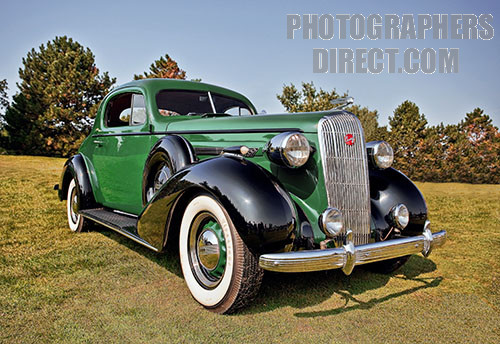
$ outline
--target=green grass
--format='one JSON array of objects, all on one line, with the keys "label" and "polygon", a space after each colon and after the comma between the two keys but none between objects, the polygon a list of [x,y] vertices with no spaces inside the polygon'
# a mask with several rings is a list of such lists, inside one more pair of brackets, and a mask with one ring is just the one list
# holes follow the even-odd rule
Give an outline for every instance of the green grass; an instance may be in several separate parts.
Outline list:
[{"label": "green grass", "polygon": [[427,200],[434,231],[447,228],[449,235],[447,244],[427,259],[416,255],[399,271],[389,276],[371,273],[358,268],[348,277],[337,271],[302,274],[266,274],[259,296],[252,305],[234,316],[219,316],[205,310],[194,301],[184,283],[176,256],[172,254],[158,255],[115,233],[99,227],[93,232],[74,234],[66,227],[65,204],[58,201],[53,186],[58,180],[64,160],[51,158],[0,156],[0,342],[16,343],[47,342],[117,342],[121,343],[214,342],[285,342],[289,343],[412,342],[457,342],[500,343],[500,185],[476,185],[420,183],[420,187]]}]

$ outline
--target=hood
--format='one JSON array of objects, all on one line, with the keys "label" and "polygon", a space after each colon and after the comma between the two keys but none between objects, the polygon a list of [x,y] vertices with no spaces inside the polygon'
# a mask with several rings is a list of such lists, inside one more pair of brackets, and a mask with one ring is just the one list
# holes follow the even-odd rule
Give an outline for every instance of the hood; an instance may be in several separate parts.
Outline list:
[{"label": "hood", "polygon": [[323,117],[329,115],[342,112],[342,110],[330,110],[332,111],[277,114],[264,114],[248,116],[234,117],[215,117],[200,118],[184,117],[178,121],[169,123],[167,127],[167,131],[190,130],[222,130],[255,129],[299,129],[306,133],[316,133],[319,120]]}]

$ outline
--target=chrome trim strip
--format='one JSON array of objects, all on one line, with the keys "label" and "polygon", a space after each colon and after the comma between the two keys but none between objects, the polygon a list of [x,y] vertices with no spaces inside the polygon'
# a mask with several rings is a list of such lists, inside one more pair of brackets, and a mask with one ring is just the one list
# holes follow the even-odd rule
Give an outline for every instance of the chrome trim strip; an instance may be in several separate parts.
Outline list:
[{"label": "chrome trim strip", "polygon": [[159,252],[159,250],[140,238],[137,237],[125,231],[99,220],[95,218],[82,213],[81,215],[86,218],[97,223],[117,232],[117,233],[121,234],[130,239],[152,250],[156,252]]},{"label": "chrome trim strip", "polygon": [[185,135],[192,134],[227,134],[250,133],[277,133],[286,132],[290,131],[303,132],[303,130],[299,128],[258,128],[254,129],[223,129],[189,130],[177,130],[159,131],[151,133],[155,135],[166,134],[164,135],[171,134],[176,134],[180,135],[187,134]]},{"label": "chrome trim strip", "polygon": [[96,138],[100,137],[117,136],[126,136],[149,135],[165,135],[174,134],[178,135],[201,134],[225,134],[248,133],[277,133],[286,132],[290,131],[303,132],[303,130],[299,128],[264,128],[260,129],[228,129],[200,130],[179,130],[175,131],[135,132],[111,133],[93,134],[92,137]]},{"label": "chrome trim strip", "polygon": [[111,211],[120,215],[125,215],[132,218],[137,219],[138,217],[137,215],[133,214],[127,212],[114,209]]},{"label": "chrome trim strip", "polygon": [[127,132],[115,133],[111,133],[93,134],[92,137],[95,138],[101,137],[116,136],[137,136],[152,135],[154,134],[148,131],[146,132]]},{"label": "chrome trim strip", "polygon": [[354,246],[352,240],[348,240],[344,247],[321,250],[310,250],[290,252],[265,254],[260,256],[259,261],[259,266],[265,270],[280,272],[302,272],[317,271],[341,268],[347,275],[351,273],[354,266],[366,264],[389,259],[417,253],[421,253],[425,256],[429,254],[430,250],[441,246],[445,243],[447,234],[445,230],[438,232],[432,234],[427,228],[422,235],[412,237],[395,239],[386,241]]},{"label": "chrome trim strip", "polygon": [[[347,112],[342,112],[322,118],[318,124],[318,136],[325,186],[327,192],[328,206],[337,208],[342,212],[344,219],[344,229],[340,236],[345,236],[347,230],[352,229],[354,244],[359,245],[368,243],[370,239],[370,227],[371,213],[369,183],[368,162],[362,125],[357,117]],[[345,142],[346,135],[351,135],[353,140],[352,145]]]}]

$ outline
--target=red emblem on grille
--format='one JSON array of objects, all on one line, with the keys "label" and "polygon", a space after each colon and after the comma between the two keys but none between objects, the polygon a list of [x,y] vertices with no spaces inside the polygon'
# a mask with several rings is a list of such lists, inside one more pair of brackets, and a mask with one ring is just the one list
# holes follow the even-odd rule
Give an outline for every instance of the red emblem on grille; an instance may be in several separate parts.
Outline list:
[{"label": "red emblem on grille", "polygon": [[344,140],[346,144],[350,146],[354,145],[355,141],[355,139],[353,135],[354,134],[347,134],[344,136]]}]

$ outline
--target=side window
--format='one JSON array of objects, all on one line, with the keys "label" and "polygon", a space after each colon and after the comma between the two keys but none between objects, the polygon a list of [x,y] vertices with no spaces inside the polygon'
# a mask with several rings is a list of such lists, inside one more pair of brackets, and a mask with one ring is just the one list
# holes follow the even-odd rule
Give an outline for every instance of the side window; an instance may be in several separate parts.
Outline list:
[{"label": "side window", "polygon": [[142,94],[125,93],[117,96],[110,100],[107,106],[106,113],[106,127],[115,127],[135,125],[139,125],[145,123],[146,119],[146,110],[144,98]]},{"label": "side window", "polygon": [[146,119],[146,109],[145,105],[144,96],[141,94],[133,94],[132,101],[132,114],[131,125],[137,125],[145,123]]},{"label": "side window", "polygon": [[217,113],[224,113],[228,114],[232,116],[245,116],[252,115],[251,111],[245,103],[240,100],[232,98],[227,96],[223,96],[218,94],[211,93]]},{"label": "side window", "polygon": [[224,111],[226,112],[223,113],[229,114],[232,116],[246,116],[251,115],[251,112],[245,107],[246,108],[242,107],[236,106],[234,107],[232,107]]},{"label": "side window", "polygon": [[122,94],[117,96],[110,100],[107,106],[106,113],[106,127],[113,127],[128,126],[129,124],[131,112],[131,102],[132,94]]}]

